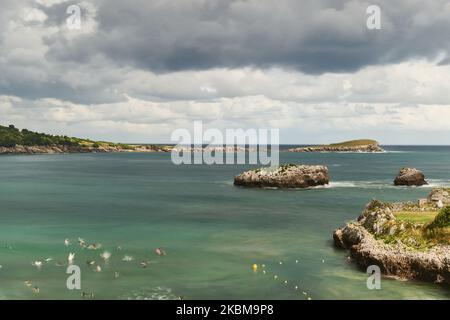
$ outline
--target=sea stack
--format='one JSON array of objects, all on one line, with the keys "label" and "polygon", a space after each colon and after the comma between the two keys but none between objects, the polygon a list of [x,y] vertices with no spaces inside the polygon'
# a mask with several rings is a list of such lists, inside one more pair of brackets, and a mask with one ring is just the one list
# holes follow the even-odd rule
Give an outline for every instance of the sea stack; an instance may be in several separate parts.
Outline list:
[{"label": "sea stack", "polygon": [[399,186],[420,186],[429,184],[425,181],[425,177],[423,173],[415,168],[402,168],[397,176],[394,181],[394,185]]},{"label": "sea stack", "polygon": [[263,168],[247,171],[235,177],[234,184],[239,186],[254,187],[266,187],[289,188],[305,188],[329,184],[328,168],[325,166],[315,166],[303,165],[289,164],[287,165],[283,165],[275,169],[267,168]]}]

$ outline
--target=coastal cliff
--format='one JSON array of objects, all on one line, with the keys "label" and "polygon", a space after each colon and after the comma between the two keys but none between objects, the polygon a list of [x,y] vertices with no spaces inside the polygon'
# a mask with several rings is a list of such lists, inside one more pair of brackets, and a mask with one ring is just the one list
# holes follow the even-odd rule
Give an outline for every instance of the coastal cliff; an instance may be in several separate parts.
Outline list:
[{"label": "coastal cliff", "polygon": [[118,152],[170,152],[172,148],[168,146],[148,145],[133,145],[83,139],[72,137],[52,135],[48,134],[35,132],[25,129],[20,130],[11,125],[7,127],[0,125],[0,154],[44,154],[67,153],[86,153],[95,152],[99,153]]},{"label": "coastal cliff", "polygon": [[288,149],[289,152],[367,152],[371,153],[380,152],[384,152],[384,150],[380,147],[378,142],[374,140],[370,140],[364,139],[366,140],[355,140],[338,143],[326,145],[312,146]]},{"label": "coastal cliff", "polygon": [[275,169],[265,168],[247,171],[235,177],[234,184],[239,186],[254,187],[266,187],[289,188],[305,188],[329,184],[328,168],[324,166],[313,166],[289,164],[281,166]]},{"label": "coastal cliff", "polygon": [[336,247],[350,250],[350,255],[353,261],[362,268],[366,268],[371,265],[377,265],[385,275],[406,279],[414,279],[450,285],[450,206],[440,209],[442,202],[450,203],[449,189],[435,189],[428,199],[420,199],[417,204],[409,202],[403,203],[386,203],[375,200],[371,201],[357,220],[347,224],[345,227],[337,229],[333,234],[334,243]]}]

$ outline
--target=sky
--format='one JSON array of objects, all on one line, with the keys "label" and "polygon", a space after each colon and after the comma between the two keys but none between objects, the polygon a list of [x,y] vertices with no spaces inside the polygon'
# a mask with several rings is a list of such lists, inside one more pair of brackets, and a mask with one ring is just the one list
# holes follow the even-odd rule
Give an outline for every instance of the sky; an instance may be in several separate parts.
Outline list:
[{"label": "sky", "polygon": [[[374,1],[338,0],[101,0],[0,0],[0,124],[50,133],[127,143],[169,143],[172,131],[181,128],[191,129],[195,120],[202,120],[205,128],[230,129],[272,128],[280,130],[281,144],[326,143],[359,138],[373,138],[384,144],[450,144],[450,2],[446,0],[382,0]],[[369,29],[367,7],[377,5],[380,9],[381,29]],[[71,4],[80,7],[80,28],[73,28],[73,11],[66,13]]]}]

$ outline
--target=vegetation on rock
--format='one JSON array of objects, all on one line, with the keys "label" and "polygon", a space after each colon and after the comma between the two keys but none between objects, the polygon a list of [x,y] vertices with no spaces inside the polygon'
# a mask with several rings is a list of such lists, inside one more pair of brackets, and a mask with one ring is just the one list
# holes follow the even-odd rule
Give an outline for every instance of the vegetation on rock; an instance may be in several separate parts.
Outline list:
[{"label": "vegetation on rock", "polygon": [[102,141],[95,141],[88,139],[83,139],[72,137],[56,135],[34,132],[27,129],[20,130],[13,125],[7,126],[0,126],[0,153],[49,153],[72,152],[112,152],[127,151],[150,152],[156,151],[169,152],[171,147],[167,146],[147,145],[132,145]]}]

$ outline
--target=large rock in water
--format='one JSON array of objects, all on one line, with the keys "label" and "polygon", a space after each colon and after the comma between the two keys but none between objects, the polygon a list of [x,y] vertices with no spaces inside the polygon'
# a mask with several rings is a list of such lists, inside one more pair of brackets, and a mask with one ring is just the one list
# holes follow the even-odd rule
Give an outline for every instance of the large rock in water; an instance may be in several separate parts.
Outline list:
[{"label": "large rock in water", "polygon": [[264,168],[247,171],[235,177],[234,182],[235,185],[251,187],[268,187],[291,188],[305,188],[328,184],[329,183],[328,168],[323,166],[291,165],[283,165],[276,169]]},{"label": "large rock in water", "polygon": [[399,186],[401,185],[406,186],[420,186],[429,184],[425,181],[425,177],[424,174],[420,171],[414,168],[402,168],[397,176],[394,181],[394,185]]}]

